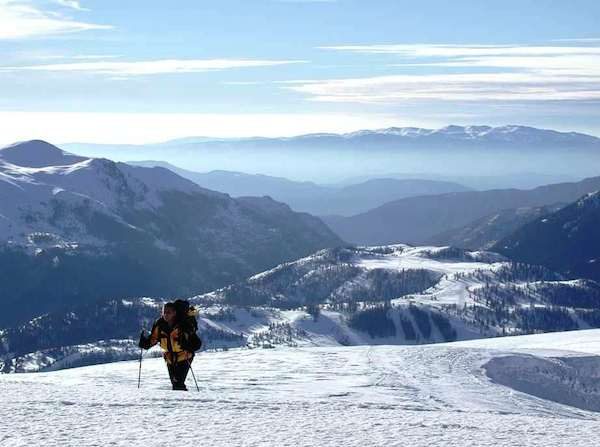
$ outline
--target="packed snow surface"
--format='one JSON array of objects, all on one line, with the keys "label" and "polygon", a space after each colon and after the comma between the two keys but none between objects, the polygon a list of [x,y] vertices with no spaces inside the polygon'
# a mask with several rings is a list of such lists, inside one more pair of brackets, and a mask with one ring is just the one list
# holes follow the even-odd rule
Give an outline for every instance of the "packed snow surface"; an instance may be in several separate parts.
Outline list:
[{"label": "packed snow surface", "polygon": [[540,398],[497,383],[487,376],[486,367],[491,361],[511,357],[546,359],[570,359],[597,361],[600,350],[600,330],[508,338],[441,345],[258,349],[201,353],[193,363],[201,392],[195,391],[192,376],[188,378],[189,393],[170,392],[165,367],[161,359],[145,359],[142,368],[142,388],[137,390],[138,362],[125,362],[38,374],[1,375],[2,402],[0,416],[4,422],[0,440],[2,446],[46,445],[117,446],[198,445],[217,446],[447,446],[451,445],[470,446],[495,445],[508,446],[597,446],[600,414]]}]

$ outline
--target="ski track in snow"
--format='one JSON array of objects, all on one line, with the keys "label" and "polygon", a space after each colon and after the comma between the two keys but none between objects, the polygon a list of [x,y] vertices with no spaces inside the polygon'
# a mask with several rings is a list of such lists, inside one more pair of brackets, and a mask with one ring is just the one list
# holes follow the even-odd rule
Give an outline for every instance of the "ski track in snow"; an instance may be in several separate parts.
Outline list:
[{"label": "ski track in snow", "polygon": [[599,347],[600,331],[585,331],[585,333],[526,337],[515,337],[512,346],[502,340],[496,348],[493,340],[442,345],[239,350],[200,354],[193,365],[201,392],[196,392],[191,374],[187,382],[190,393],[171,392],[163,359],[145,359],[142,370],[142,389],[137,389],[138,362],[123,362],[48,373],[0,375],[2,398],[0,417],[5,423],[0,439],[1,446],[59,445],[64,446],[157,446],[176,442],[181,445],[234,446],[447,446],[451,445],[548,446],[597,446],[600,414],[582,410],[537,398],[494,383],[486,375],[482,367],[490,358],[517,352],[531,344],[543,355],[548,355],[544,348],[576,345],[578,339],[593,337]]}]

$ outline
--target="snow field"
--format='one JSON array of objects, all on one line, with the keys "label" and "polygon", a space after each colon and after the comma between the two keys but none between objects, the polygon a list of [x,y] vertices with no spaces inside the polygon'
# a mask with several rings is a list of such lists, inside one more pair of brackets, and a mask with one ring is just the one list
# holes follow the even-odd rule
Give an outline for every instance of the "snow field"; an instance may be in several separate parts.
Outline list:
[{"label": "snow field", "polygon": [[496,383],[487,376],[484,365],[509,356],[532,356],[539,359],[560,355],[568,359],[600,353],[600,330],[424,346],[328,347],[317,348],[236,350],[200,354],[194,362],[194,370],[199,381],[200,393],[195,391],[192,378],[188,378],[189,393],[170,392],[165,367],[161,359],[144,360],[142,371],[142,389],[137,389],[138,362],[123,362],[47,373],[0,375],[2,395],[0,414],[5,428],[0,435],[0,445],[156,446],[177,442],[184,445],[237,446],[406,446],[491,445],[514,446],[597,446],[600,414],[542,399]]}]

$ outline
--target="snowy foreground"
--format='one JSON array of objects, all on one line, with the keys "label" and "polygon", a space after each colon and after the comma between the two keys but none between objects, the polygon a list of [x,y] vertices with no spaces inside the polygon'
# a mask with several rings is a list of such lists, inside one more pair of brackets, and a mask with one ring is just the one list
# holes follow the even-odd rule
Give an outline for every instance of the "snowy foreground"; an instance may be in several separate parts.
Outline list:
[{"label": "snowy foreground", "polygon": [[[201,392],[178,393],[170,391],[162,359],[149,359],[143,362],[141,390],[136,389],[138,362],[124,362],[37,374],[0,375],[2,430],[0,434],[0,446],[47,445],[76,446],[151,446],[166,445],[233,446],[320,446],[327,445],[356,446],[389,445],[411,446],[490,445],[509,446],[596,446],[600,429],[600,414],[582,408],[600,409],[600,330],[470,341],[444,345],[289,348],[242,350],[200,354],[194,364]],[[558,400],[570,399],[571,407],[529,393]],[[191,375],[187,386],[194,388]]]}]

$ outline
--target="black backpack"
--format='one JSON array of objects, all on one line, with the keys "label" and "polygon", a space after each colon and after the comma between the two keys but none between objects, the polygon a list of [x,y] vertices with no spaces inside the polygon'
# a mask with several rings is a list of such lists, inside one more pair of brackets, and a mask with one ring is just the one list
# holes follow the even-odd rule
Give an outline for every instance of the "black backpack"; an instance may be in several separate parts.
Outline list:
[{"label": "black backpack", "polygon": [[188,338],[182,346],[185,350],[193,352],[199,350],[202,346],[202,340],[197,336],[198,325],[196,317],[198,311],[186,300],[179,299],[174,302],[177,320],[183,331],[188,334]]}]

